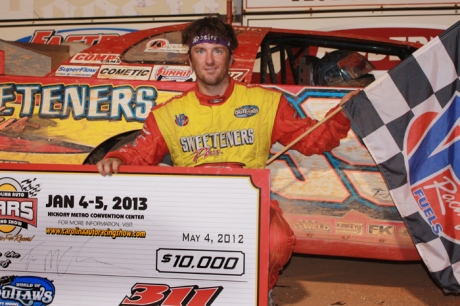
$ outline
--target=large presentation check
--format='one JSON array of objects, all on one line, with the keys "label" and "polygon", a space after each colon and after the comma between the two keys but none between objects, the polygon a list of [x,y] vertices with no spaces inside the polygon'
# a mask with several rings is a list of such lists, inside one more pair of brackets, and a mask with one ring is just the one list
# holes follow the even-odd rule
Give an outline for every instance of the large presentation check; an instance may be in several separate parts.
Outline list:
[{"label": "large presentation check", "polygon": [[15,165],[0,165],[0,305],[207,305],[267,305],[269,190],[269,170],[153,167],[122,167],[122,173],[103,178],[93,166],[81,166]]}]

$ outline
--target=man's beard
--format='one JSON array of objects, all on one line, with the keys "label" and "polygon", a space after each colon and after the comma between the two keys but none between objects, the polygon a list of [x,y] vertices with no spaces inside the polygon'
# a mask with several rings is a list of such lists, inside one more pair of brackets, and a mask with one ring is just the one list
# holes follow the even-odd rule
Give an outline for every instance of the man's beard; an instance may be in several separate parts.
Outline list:
[{"label": "man's beard", "polygon": [[197,73],[197,80],[199,80],[204,84],[209,86],[213,86],[218,85],[227,77],[228,73],[228,65],[226,68],[222,70],[219,74],[215,75],[211,75],[207,74],[204,72]]}]

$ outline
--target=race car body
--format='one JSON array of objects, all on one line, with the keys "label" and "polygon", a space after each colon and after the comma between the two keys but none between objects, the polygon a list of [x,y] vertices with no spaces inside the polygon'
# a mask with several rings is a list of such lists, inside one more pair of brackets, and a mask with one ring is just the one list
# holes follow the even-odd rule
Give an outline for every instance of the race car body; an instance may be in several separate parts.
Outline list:
[{"label": "race car body", "polygon": [[[94,164],[108,152],[134,139],[154,104],[162,103],[194,86],[195,74],[188,64],[187,47],[181,44],[181,32],[187,24],[138,31],[120,36],[77,52],[56,66],[44,76],[0,75],[0,161],[6,163],[73,164]],[[393,202],[383,179],[367,150],[353,130],[339,147],[322,155],[307,157],[291,149],[269,166],[271,173],[271,196],[279,201],[286,217],[297,237],[295,252],[300,253],[397,260],[418,260],[419,256]],[[301,116],[307,116],[320,120],[330,108],[337,104],[342,96],[355,88],[317,86],[314,61],[334,50],[356,51],[365,55],[375,68],[376,76],[393,67],[421,46],[417,44],[322,32],[246,27],[235,27],[239,42],[230,71],[232,77],[241,82],[259,84],[281,91]],[[283,147],[276,143],[271,150],[273,155]],[[9,63],[6,53],[4,67]]]}]

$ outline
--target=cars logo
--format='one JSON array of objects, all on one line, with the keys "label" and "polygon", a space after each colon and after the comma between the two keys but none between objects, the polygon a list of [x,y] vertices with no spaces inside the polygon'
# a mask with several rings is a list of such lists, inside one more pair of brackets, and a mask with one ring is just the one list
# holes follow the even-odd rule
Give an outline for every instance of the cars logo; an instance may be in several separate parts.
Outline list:
[{"label": "cars logo", "polygon": [[35,179],[31,180],[25,180],[20,183],[14,179],[5,177],[0,179],[0,236],[1,240],[12,238],[18,235],[22,229],[27,229],[28,225],[37,226],[37,210],[38,202],[36,198],[32,198],[40,191],[40,185],[34,183]]}]

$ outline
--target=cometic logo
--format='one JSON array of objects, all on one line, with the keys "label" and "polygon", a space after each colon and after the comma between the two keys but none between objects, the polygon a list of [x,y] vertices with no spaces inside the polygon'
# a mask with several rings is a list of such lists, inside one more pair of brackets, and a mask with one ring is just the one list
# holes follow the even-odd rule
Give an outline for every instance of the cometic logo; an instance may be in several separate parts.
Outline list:
[{"label": "cometic logo", "polygon": [[106,65],[102,65],[98,74],[98,78],[111,79],[127,79],[148,80],[149,78],[153,67],[141,66],[120,66]]},{"label": "cometic logo", "polygon": [[101,70],[101,74],[112,75],[132,76],[146,76],[150,73],[150,69],[135,69],[117,68],[105,68]]},{"label": "cometic logo", "polygon": [[235,109],[234,113],[235,117],[240,118],[246,118],[251,117],[259,113],[259,108],[256,106],[251,105],[247,105],[239,108]]}]

